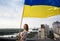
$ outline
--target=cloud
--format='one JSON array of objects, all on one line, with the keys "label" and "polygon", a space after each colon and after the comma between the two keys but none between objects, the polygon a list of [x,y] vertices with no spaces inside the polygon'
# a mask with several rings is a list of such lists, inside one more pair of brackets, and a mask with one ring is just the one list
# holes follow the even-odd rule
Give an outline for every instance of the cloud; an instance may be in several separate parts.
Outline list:
[{"label": "cloud", "polygon": [[[23,8],[23,1],[21,0],[0,0],[1,4],[0,2],[0,17],[2,12],[4,17],[4,15],[7,16],[17,16],[17,13],[20,13],[18,15],[23,12],[21,12]],[[21,4],[21,5],[20,6],[20,4]]]},{"label": "cloud", "polygon": [[1,27],[4,28],[8,28],[6,27],[11,28],[19,28],[20,24],[21,16],[23,11],[23,7],[24,1],[20,0],[0,0],[0,29]]}]

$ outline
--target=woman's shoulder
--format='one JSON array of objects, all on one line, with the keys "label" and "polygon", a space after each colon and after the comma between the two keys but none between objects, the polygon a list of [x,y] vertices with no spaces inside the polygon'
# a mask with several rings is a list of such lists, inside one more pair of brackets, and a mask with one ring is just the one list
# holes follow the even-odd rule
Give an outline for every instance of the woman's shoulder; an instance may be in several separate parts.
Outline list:
[{"label": "woman's shoulder", "polygon": [[21,35],[28,34],[28,32],[27,31],[23,31],[18,33]]}]

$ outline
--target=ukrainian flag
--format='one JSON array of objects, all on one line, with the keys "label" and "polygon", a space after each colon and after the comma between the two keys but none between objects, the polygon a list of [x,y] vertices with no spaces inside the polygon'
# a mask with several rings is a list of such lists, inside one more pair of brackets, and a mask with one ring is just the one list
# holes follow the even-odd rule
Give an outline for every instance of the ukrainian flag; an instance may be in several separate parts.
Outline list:
[{"label": "ukrainian flag", "polygon": [[52,23],[56,21],[60,21],[60,0],[25,0],[24,6],[23,17],[23,23],[21,24],[25,24],[26,23],[30,25],[28,26],[32,28],[33,27],[40,27],[40,24],[47,24],[51,27],[52,27]]},{"label": "ukrainian flag", "polygon": [[32,17],[41,18],[45,18],[57,15],[60,15],[60,0],[25,0],[24,7],[24,11],[23,15],[24,13],[23,17]]}]

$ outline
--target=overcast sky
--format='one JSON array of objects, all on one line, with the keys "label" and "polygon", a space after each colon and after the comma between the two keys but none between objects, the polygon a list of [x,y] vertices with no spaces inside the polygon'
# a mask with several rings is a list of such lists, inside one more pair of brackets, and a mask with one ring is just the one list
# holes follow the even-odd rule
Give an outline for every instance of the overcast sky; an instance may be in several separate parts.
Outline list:
[{"label": "overcast sky", "polygon": [[[24,0],[0,0],[0,29],[4,28],[2,29],[9,28],[20,28],[21,18],[23,12]],[[40,18],[29,18],[31,17],[27,18],[24,18],[22,24],[23,27],[23,24],[28,24],[30,28],[39,27],[40,27],[41,24],[47,24],[51,27],[52,27],[52,23],[56,21],[60,21],[60,15],[56,15],[58,16],[55,16],[47,18],[42,18],[44,19]]]},{"label": "overcast sky", "polygon": [[22,0],[0,0],[0,29],[3,28],[19,28],[20,26],[20,22],[23,9],[23,5],[24,1]]}]

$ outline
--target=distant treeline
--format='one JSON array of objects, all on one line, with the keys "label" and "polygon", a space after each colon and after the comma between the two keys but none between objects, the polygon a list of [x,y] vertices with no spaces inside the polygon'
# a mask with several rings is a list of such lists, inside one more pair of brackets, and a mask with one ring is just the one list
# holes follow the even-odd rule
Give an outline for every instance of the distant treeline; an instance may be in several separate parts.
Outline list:
[{"label": "distant treeline", "polygon": [[[0,29],[0,35],[5,35],[17,33],[19,32],[19,29]],[[23,29],[20,29],[20,31],[23,31]]]}]

